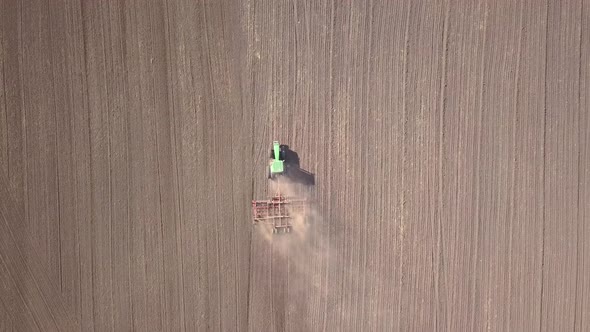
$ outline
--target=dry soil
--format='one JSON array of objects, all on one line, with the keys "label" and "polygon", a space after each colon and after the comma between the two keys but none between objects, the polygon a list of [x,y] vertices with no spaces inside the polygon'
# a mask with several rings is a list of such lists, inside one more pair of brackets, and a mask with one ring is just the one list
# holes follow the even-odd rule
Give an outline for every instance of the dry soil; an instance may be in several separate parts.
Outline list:
[{"label": "dry soil", "polygon": [[[142,1],[0,0],[0,330],[33,331],[37,330],[338,331],[590,331],[590,1],[482,0],[411,1],[293,1],[247,0],[243,1],[181,0]],[[312,223],[304,234],[268,239],[250,225],[250,200],[270,195],[265,170],[271,140],[287,143],[300,155],[302,167],[316,174]]]}]

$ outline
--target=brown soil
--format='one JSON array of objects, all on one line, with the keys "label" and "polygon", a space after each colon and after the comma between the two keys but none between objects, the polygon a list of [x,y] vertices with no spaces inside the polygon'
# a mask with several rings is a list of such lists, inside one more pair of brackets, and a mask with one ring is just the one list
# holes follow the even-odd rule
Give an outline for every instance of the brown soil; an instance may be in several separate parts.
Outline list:
[{"label": "brown soil", "polygon": [[[2,1],[0,10],[0,330],[130,330],[375,331],[590,330],[590,65],[590,1],[423,1],[203,1],[167,0],[148,5],[140,1]],[[299,153],[302,167],[316,174],[313,221],[303,234],[267,239],[250,225],[250,200],[269,194],[266,172],[269,144],[276,138]]]}]

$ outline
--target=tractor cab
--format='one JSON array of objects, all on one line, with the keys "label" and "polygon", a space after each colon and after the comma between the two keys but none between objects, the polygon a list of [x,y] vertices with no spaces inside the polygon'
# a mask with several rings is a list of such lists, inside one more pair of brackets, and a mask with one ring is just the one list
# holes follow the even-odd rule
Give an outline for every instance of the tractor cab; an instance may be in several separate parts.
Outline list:
[{"label": "tractor cab", "polygon": [[271,160],[269,168],[269,178],[274,179],[278,175],[282,175],[285,171],[285,145],[280,145],[278,141],[273,141],[273,147],[271,150]]}]

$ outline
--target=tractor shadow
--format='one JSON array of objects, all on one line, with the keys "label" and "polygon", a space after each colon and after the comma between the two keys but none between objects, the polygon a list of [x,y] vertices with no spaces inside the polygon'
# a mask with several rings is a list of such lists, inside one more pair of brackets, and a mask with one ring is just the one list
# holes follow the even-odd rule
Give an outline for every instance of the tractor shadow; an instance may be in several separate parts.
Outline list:
[{"label": "tractor shadow", "polygon": [[315,186],[315,175],[309,171],[305,170],[300,167],[300,159],[298,153],[290,148],[288,145],[282,145],[281,147],[284,152],[284,162],[287,169],[287,177],[292,181],[307,186]]}]

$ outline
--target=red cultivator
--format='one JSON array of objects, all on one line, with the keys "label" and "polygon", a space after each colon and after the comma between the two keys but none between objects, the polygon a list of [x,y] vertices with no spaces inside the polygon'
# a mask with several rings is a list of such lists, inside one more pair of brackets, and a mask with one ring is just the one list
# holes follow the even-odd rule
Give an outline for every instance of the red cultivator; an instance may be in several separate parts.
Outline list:
[{"label": "red cultivator", "polygon": [[271,226],[273,233],[289,233],[292,228],[292,221],[295,216],[303,217],[306,215],[307,201],[306,199],[298,198],[288,198],[279,194],[277,194],[269,200],[252,201],[253,224],[255,225],[262,224]]}]

